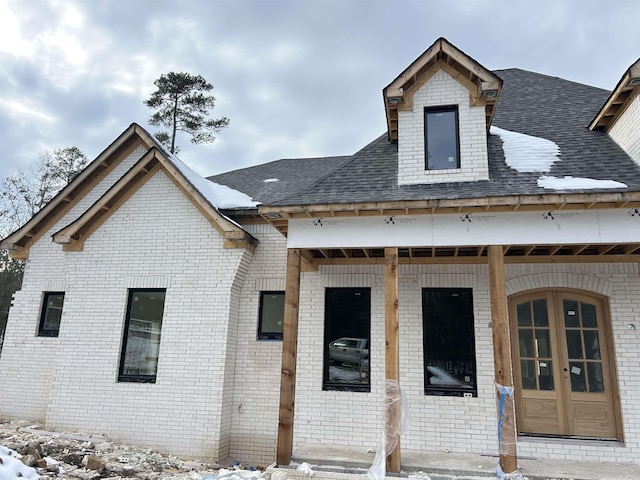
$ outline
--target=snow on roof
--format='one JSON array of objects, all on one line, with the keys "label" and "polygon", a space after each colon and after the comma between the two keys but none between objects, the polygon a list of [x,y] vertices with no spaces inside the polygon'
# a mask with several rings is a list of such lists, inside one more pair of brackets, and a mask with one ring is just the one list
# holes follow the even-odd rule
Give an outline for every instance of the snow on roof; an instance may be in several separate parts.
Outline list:
[{"label": "snow on roof", "polygon": [[[505,130],[491,125],[490,133],[501,138],[503,145],[503,150],[506,164],[519,172],[549,172],[553,164],[560,159],[560,147],[554,142],[543,138],[532,136],[517,132]],[[570,176],[558,177],[542,175],[538,178],[537,185],[542,188],[558,190],[575,190],[621,188],[627,188],[626,184],[612,180],[601,180]]]},{"label": "snow on roof", "polygon": [[508,166],[519,172],[549,172],[553,163],[559,160],[560,152],[559,146],[554,142],[550,140],[521,133],[502,129],[495,126],[490,126],[490,134],[497,135],[502,139],[505,160]]},{"label": "snow on roof", "polygon": [[612,180],[602,180],[568,176],[561,177],[547,176],[541,176],[538,180],[538,186],[543,188],[559,190],[580,189],[592,189],[623,188],[627,188],[626,184]]},{"label": "snow on roof", "polygon": [[242,192],[206,179],[199,175],[173,154],[169,151],[156,139],[156,142],[159,148],[167,158],[184,176],[191,184],[197,190],[214,206],[219,209],[248,208],[256,207],[259,203],[254,201],[251,197]]}]

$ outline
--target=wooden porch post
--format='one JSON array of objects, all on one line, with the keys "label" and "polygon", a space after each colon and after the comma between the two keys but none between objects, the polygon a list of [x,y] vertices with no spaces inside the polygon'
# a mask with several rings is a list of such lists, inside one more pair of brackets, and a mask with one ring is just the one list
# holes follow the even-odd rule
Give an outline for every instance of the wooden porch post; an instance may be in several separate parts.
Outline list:
[{"label": "wooden porch post", "polygon": [[301,259],[301,249],[287,249],[286,281],[283,335],[280,390],[278,435],[277,440],[276,461],[278,465],[289,465],[292,456],[294,417],[296,371],[299,304]]},{"label": "wooden porch post", "polygon": [[[493,344],[495,381],[501,386],[512,387],[512,381],[509,328],[504,266],[504,255],[503,246],[497,245],[487,246],[488,262]],[[503,471],[508,474],[517,470],[517,457],[515,444],[510,455],[500,454],[500,464]],[[516,439],[515,424],[513,420],[514,411],[507,412],[512,422],[507,423],[513,431],[507,432],[511,438]]]},{"label": "wooden porch post", "polygon": [[[399,318],[398,307],[399,303],[398,298],[398,247],[392,247],[390,248],[385,248],[385,376],[387,380],[394,380],[399,381]],[[387,452],[386,470],[390,472],[400,472],[401,461],[400,450],[400,439],[398,436],[397,445],[393,452]],[[401,413],[395,410],[389,413],[395,418],[385,418],[385,425],[397,425],[400,419],[396,417]]]}]

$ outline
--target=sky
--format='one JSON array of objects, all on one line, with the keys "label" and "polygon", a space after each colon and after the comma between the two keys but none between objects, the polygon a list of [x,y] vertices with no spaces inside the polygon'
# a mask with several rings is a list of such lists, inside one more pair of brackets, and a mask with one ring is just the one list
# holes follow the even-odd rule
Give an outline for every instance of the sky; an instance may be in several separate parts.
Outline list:
[{"label": "sky", "polygon": [[188,136],[178,134],[179,158],[203,177],[283,158],[314,157],[352,154],[386,130],[382,90],[441,35],[488,69],[520,68],[612,90],[627,68],[640,57],[640,2],[633,0],[363,0],[0,0],[0,180],[31,164],[45,151],[76,145],[91,161],[134,121],[154,133],[158,129],[147,124],[152,111],[142,103],[154,90],[153,80],[170,71],[201,75],[214,86],[215,106],[210,118],[229,117],[230,124],[211,145],[192,145]]}]

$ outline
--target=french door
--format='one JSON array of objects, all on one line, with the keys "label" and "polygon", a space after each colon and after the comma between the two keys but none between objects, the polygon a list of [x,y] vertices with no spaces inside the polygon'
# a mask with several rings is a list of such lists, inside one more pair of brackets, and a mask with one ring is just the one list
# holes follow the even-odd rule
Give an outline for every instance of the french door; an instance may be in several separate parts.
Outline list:
[{"label": "french door", "polygon": [[619,439],[620,433],[618,408],[614,393],[617,389],[612,348],[605,320],[605,302],[599,297],[569,290],[539,291],[515,295],[510,298],[510,312],[517,426],[519,434],[535,434],[610,439]]}]

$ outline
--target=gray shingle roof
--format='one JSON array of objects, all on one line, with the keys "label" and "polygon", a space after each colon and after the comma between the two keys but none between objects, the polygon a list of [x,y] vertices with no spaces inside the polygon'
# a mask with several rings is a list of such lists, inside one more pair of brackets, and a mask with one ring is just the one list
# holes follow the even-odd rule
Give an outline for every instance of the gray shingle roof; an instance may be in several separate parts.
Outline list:
[{"label": "gray shingle roof", "polygon": [[[489,181],[397,186],[397,146],[389,142],[385,133],[351,156],[308,159],[288,159],[215,176],[210,179],[242,191],[265,204],[272,205],[294,205],[404,200],[471,198],[515,195],[557,193],[562,191],[540,188],[536,183],[541,174],[519,172],[506,165],[500,137],[490,134],[488,139]],[[605,132],[588,130],[587,126],[611,93],[605,90],[557,78],[518,69],[508,69],[495,72],[504,82],[492,124],[501,128],[551,140],[559,146],[561,155],[548,174],[557,177],[569,176],[618,181],[626,184],[629,188],[599,190],[608,192],[619,191],[640,191],[640,168]],[[279,182],[265,183],[261,180],[279,177]],[[597,193],[599,189],[589,189],[582,192]],[[574,194],[582,190],[570,190]]]},{"label": "gray shingle roof", "polygon": [[284,198],[290,197],[307,190],[320,180],[333,172],[352,158],[349,156],[337,156],[333,157],[284,159],[224,173],[209,177],[208,179],[217,183],[225,185],[248,194],[256,201],[267,204],[279,201]]}]

